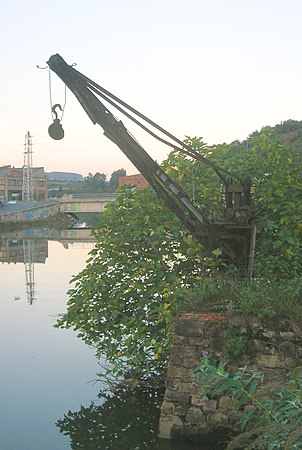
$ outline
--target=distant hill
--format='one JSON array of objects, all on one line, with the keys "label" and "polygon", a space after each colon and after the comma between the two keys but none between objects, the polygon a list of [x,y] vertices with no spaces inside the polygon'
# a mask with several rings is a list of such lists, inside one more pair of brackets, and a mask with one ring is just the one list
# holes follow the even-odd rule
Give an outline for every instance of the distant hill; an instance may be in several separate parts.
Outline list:
[{"label": "distant hill", "polygon": [[48,180],[52,180],[69,181],[84,181],[84,180],[83,176],[77,173],[64,172],[60,172],[55,171],[47,173],[46,172],[46,176]]},{"label": "distant hill", "polygon": [[[268,127],[272,129],[276,133],[281,136],[283,142],[291,147],[291,148],[302,152],[302,121],[300,121],[289,119],[289,120],[282,122],[272,127]],[[261,133],[258,131],[254,131],[249,137],[253,137],[258,135]]]},{"label": "distant hill", "polygon": [[298,150],[302,153],[302,121],[292,120],[288,120],[276,125],[274,129],[277,133],[281,135],[284,142],[294,149]]}]

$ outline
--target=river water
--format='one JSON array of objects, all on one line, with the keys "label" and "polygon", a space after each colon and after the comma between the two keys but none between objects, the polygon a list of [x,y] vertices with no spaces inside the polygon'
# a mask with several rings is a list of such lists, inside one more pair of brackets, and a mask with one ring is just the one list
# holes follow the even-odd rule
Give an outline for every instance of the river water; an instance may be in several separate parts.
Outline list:
[{"label": "river water", "polygon": [[[93,243],[67,243],[67,249],[60,242],[43,240],[30,241],[35,253],[30,255],[33,261],[24,263],[25,244],[29,242],[21,239],[3,239],[1,243],[1,256],[0,278],[1,288],[0,311],[0,359],[1,363],[0,380],[0,450],[61,450],[70,449],[70,439],[59,432],[55,422],[70,410],[79,410],[82,405],[89,404],[96,396],[101,386],[92,382],[100,368],[94,356],[94,351],[87,346],[70,330],[60,330],[53,327],[58,316],[66,311],[67,291],[71,277],[84,267],[87,254]],[[30,286],[25,283],[31,281]]]},{"label": "river water", "polygon": [[0,310],[0,450],[128,450],[151,449],[172,450],[201,449],[199,445],[163,441],[159,442],[156,437],[162,393],[147,385],[137,389],[135,393],[119,388],[114,395],[108,391],[107,386],[97,374],[103,371],[104,361],[96,361],[94,350],[83,343],[73,330],[63,330],[54,328],[57,318],[66,311],[67,291],[71,286],[70,279],[84,268],[90,250],[94,245],[87,230],[68,230],[57,232],[43,229],[23,231],[0,237],[0,283],[1,287]]}]

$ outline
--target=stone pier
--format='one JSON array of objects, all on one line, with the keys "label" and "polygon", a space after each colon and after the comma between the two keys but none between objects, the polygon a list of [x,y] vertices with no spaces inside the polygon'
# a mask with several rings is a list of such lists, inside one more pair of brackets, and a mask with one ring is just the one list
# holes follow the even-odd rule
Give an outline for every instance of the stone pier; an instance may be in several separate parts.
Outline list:
[{"label": "stone pier", "polygon": [[[167,373],[166,389],[161,411],[158,437],[164,439],[187,440],[203,441],[203,443],[210,442],[220,434],[222,440],[230,435],[238,433],[238,412],[233,411],[229,398],[223,397],[208,398],[203,395],[202,387],[198,383],[195,370],[205,352],[214,355],[218,358],[228,360],[228,370],[235,372],[238,368],[246,365],[250,368],[264,373],[264,382],[275,380],[281,381],[285,379],[293,368],[302,364],[302,334],[300,329],[289,320],[284,319],[272,327],[265,326],[258,319],[242,316],[231,316],[215,313],[180,313],[176,326],[174,342]],[[247,342],[249,347],[232,361],[224,357],[225,350],[229,348],[232,343],[232,336],[237,336],[237,342]]]}]

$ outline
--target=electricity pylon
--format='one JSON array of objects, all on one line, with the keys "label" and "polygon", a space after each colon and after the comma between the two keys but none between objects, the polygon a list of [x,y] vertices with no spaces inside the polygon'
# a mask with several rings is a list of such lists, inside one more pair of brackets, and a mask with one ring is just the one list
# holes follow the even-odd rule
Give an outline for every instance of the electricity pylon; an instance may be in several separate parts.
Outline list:
[{"label": "electricity pylon", "polygon": [[35,293],[34,270],[34,240],[24,239],[23,242],[24,260],[26,280],[26,285],[27,299],[30,305],[32,305],[35,299]]},{"label": "electricity pylon", "polygon": [[34,200],[33,182],[32,169],[32,137],[28,131],[25,137],[25,145],[24,143],[25,149],[24,154],[23,177],[22,198],[22,202],[26,203]]}]

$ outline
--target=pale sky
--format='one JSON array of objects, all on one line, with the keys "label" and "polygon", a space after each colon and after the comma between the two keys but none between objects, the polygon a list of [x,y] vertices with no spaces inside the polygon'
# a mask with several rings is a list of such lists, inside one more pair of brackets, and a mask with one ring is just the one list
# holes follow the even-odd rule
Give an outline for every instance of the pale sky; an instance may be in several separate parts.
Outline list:
[{"label": "pale sky", "polygon": [[[209,144],[242,140],[256,129],[290,119],[302,120],[302,0],[141,0],[55,0],[51,1],[31,0],[11,0],[2,4],[0,33],[1,75],[0,93],[1,99],[0,119],[1,147],[0,165],[10,164],[20,168],[23,164],[25,135],[29,130],[33,137],[33,161],[35,166],[44,166],[46,171],[61,171],[76,172],[85,175],[99,171],[110,175],[112,171],[124,167],[129,175],[137,172],[120,150],[105,137],[100,127],[93,124],[71,92],[67,91],[67,102],[62,122],[66,137],[61,141],[54,141],[48,135],[48,127],[51,123],[49,84],[49,69],[39,70],[36,66],[44,67],[51,54],[59,53],[69,64],[76,63],[78,70],[124,100],[181,139],[186,135],[201,136]],[[163,160],[170,150],[124,120],[120,113],[109,107],[116,117],[123,120],[129,130],[157,162]],[[64,104],[64,84],[52,73],[51,91],[53,103]]]}]

